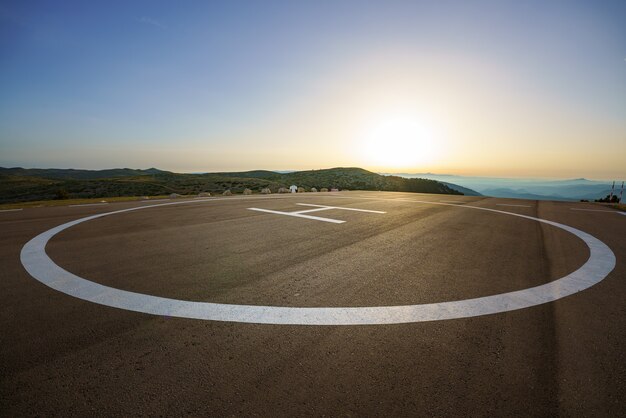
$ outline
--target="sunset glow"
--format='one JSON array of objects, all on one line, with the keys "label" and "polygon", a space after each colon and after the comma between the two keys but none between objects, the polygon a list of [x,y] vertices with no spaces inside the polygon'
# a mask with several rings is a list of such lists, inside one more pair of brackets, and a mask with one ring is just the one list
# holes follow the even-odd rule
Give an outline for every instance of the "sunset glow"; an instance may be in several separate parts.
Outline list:
[{"label": "sunset glow", "polygon": [[368,166],[383,167],[389,169],[409,169],[426,165],[431,166],[437,163],[439,155],[437,140],[433,131],[420,120],[417,115],[413,115],[407,112],[397,112],[386,115],[379,119],[372,121],[370,125],[365,127],[359,142],[360,146],[359,151]]}]

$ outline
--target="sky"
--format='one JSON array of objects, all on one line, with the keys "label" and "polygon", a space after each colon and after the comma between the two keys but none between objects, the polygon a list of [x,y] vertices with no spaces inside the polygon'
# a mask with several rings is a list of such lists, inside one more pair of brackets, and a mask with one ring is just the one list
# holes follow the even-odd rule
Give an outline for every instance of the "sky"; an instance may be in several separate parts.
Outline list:
[{"label": "sky", "polygon": [[612,179],[626,179],[626,1],[325,1],[154,1],[0,1],[0,166],[104,169],[116,167],[156,168],[181,172],[318,169],[340,166],[356,166],[380,172],[430,172],[477,176]]}]

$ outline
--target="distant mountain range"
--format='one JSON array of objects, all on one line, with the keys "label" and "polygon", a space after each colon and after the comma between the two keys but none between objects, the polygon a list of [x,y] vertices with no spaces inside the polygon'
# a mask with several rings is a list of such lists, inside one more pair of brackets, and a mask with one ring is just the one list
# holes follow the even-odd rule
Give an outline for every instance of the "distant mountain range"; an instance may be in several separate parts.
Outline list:
[{"label": "distant mountain range", "polygon": [[232,172],[193,174],[174,173],[153,168],[141,170],[127,168],[102,170],[46,169],[0,168],[0,203],[5,203],[72,198],[99,198],[123,196],[153,196],[174,193],[183,195],[196,194],[202,192],[221,193],[226,190],[230,190],[234,193],[242,192],[247,188],[258,192],[262,188],[269,188],[274,192],[283,187],[288,187],[293,184],[307,188],[334,188],[356,190],[374,190],[450,194],[463,194],[463,192],[435,180],[394,176],[384,176],[359,168],[352,167],[280,173],[273,171],[259,170],[243,172]]},{"label": "distant mountain range", "polygon": [[[425,178],[458,185],[472,189],[485,196],[539,200],[579,200],[583,199],[592,200],[604,197],[611,192],[611,182],[590,180],[582,178],[562,180],[522,179],[475,177],[427,173],[412,174],[408,173],[396,173],[395,175],[407,178]],[[621,183],[616,185],[616,190],[618,194]]]}]

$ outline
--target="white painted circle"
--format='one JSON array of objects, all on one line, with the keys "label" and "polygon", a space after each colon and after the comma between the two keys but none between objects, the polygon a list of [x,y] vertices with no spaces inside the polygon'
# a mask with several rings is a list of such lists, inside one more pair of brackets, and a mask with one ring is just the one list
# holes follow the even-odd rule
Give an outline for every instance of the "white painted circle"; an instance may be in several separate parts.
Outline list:
[{"label": "white painted circle", "polygon": [[[530,216],[481,207],[411,200],[400,201],[451,206],[499,213],[533,220],[560,228],[580,238],[589,247],[590,255],[586,263],[577,270],[552,282],[527,289],[478,298],[437,303],[395,306],[357,307],[290,307],[243,305],[187,301],[160,297],[121,290],[95,283],[70,273],[53,262],[45,252],[45,247],[49,240],[61,231],[81,223],[106,216],[154,207],[221,200],[225,199],[196,199],[196,200],[144,206],[93,215],[63,224],[40,234],[26,243],[21,252],[21,261],[26,270],[37,280],[54,289],[77,298],[112,307],[149,314],[206,320],[248,323],[292,325],[362,325],[407,323],[472,317],[516,310],[554,301],[586,289],[603,280],[615,267],[616,259],[610,248],[602,242],[589,234],[569,226]],[[363,198],[367,200],[400,200],[390,199]]]}]

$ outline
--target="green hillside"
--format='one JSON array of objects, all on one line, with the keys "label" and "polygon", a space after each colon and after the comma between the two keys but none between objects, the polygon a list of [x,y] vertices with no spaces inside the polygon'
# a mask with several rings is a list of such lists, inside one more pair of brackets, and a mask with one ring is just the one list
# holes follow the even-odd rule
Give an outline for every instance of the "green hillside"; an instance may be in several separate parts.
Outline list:
[{"label": "green hillside", "polygon": [[410,179],[394,176],[384,176],[358,168],[339,168],[303,171],[283,174],[275,172],[262,170],[234,173],[182,174],[153,169],[145,170],[119,169],[95,171],[90,170],[0,168],[0,203],[9,203],[58,199],[101,198],[127,196],[153,196],[174,193],[185,195],[197,194],[201,192],[221,193],[229,188],[233,193],[240,193],[247,188],[257,192],[262,188],[269,188],[275,193],[282,187],[288,187],[293,184],[306,188],[333,188],[355,190],[371,190],[455,194],[460,193],[437,181],[416,178]]},{"label": "green hillside", "polygon": [[375,190],[432,193],[457,194],[454,190],[440,182],[417,178],[409,179],[397,176],[383,176],[360,168],[351,167],[347,168],[338,168],[302,171],[282,174],[270,171],[258,171],[223,173],[217,173],[220,175],[243,178],[249,177],[266,179],[287,187],[292,184],[304,187],[308,189],[312,187],[319,189],[323,187],[356,190]]},{"label": "green hillside", "polygon": [[168,173],[168,172],[152,168],[144,170],[138,169],[121,168],[101,170],[62,169],[25,169],[20,167],[12,168],[4,168],[0,167],[0,176],[7,175],[11,176],[36,177],[50,179],[73,180],[85,180],[102,179],[122,177],[137,176],[153,174]]}]

